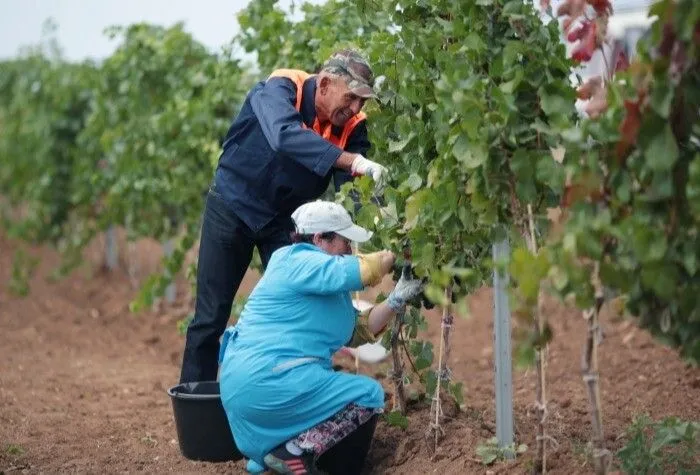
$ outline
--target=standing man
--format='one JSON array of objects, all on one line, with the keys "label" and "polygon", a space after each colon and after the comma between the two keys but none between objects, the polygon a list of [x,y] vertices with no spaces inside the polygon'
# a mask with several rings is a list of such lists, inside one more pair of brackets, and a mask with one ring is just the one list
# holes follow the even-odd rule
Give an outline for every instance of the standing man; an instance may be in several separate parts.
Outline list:
[{"label": "standing man", "polygon": [[187,330],[180,383],[217,380],[219,340],[228,322],[234,297],[251,260],[254,247],[258,248],[264,268],[275,250],[290,243],[294,225],[290,214],[301,205],[320,197],[333,179],[337,189],[353,175],[368,175],[380,186],[387,169],[364,157],[370,147],[364,114],[361,110],[366,100],[373,97],[373,74],[366,60],[354,50],[343,50],[332,54],[316,76],[294,69],[279,69],[253,87],[227,134],[214,179],[206,200],[199,253],[195,315]]}]

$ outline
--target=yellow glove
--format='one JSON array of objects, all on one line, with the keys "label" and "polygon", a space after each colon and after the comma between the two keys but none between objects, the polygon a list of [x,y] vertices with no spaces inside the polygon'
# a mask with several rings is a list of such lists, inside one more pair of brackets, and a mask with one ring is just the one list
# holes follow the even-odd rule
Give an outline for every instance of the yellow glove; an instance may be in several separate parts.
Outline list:
[{"label": "yellow glove", "polygon": [[374,286],[380,283],[382,278],[392,269],[394,258],[393,254],[389,251],[380,251],[368,254],[357,254],[360,265],[361,280],[364,286]]},{"label": "yellow glove", "polygon": [[368,343],[375,343],[377,339],[374,334],[370,331],[369,326],[368,315],[369,311],[359,314],[358,315],[353,333],[350,342],[345,346],[356,347]]}]

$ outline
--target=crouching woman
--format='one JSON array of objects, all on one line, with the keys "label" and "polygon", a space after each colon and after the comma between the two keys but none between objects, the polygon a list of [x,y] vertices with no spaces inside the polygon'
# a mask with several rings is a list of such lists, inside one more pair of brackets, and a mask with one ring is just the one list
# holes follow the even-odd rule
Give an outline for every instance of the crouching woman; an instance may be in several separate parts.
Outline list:
[{"label": "crouching woman", "polygon": [[294,243],[273,253],[263,276],[251,293],[236,325],[228,328],[223,336],[220,354],[220,384],[222,400],[237,447],[249,459],[248,470],[252,472],[270,469],[276,473],[291,474],[318,473],[355,474],[360,472],[369,449],[377,418],[384,406],[384,393],[380,384],[372,378],[335,371],[332,367],[332,355],[342,347],[374,341],[397,311],[420,292],[420,281],[401,278],[386,300],[361,316],[353,306],[351,292],[375,285],[393,268],[394,256],[389,250],[365,255],[352,255],[351,242],[366,242],[371,236],[371,232],[354,224],[344,207],[332,202],[317,201],[300,206],[292,216],[297,228]]}]

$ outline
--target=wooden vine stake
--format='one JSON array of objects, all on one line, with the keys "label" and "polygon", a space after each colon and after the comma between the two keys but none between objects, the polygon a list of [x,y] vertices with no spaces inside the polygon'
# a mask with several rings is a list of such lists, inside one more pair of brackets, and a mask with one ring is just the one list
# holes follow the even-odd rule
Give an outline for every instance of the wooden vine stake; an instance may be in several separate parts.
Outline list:
[{"label": "wooden vine stake", "polygon": [[[360,365],[359,352],[355,352],[354,359],[354,366],[355,374],[359,374],[360,370]],[[359,251],[359,244],[353,241],[352,246],[354,255],[358,255]],[[360,295],[359,291],[355,291],[354,294],[355,301],[359,304],[360,302]]]},{"label": "wooden vine stake", "polygon": [[445,304],[443,308],[441,323],[441,334],[439,352],[438,370],[436,387],[431,406],[431,423],[428,430],[428,435],[434,436],[434,440],[433,451],[437,450],[440,437],[445,434],[440,424],[443,414],[441,395],[442,383],[449,385],[451,379],[447,363],[449,360],[450,347],[449,346],[451,329],[454,318],[451,311],[452,293],[452,289],[448,287],[445,291]]},{"label": "wooden vine stake", "polygon": [[[546,384],[547,345],[537,349],[535,353],[536,373],[537,377],[536,388],[536,403],[538,424],[537,427],[536,446],[537,448],[535,462],[533,469],[534,473],[546,474],[546,443],[547,437],[545,429],[545,422],[547,415]],[[540,341],[546,327],[546,317],[542,308],[542,292],[538,290],[537,304],[535,312],[534,326]],[[531,254],[537,255],[538,251],[535,234],[532,207],[528,204],[528,215],[530,238],[528,243]]]},{"label": "wooden vine stake", "polygon": [[392,365],[391,378],[394,382],[393,409],[394,411],[398,410],[402,415],[406,415],[406,400],[404,386],[403,364],[401,360],[399,344],[399,337],[401,333],[404,317],[405,309],[397,313],[393,322],[390,343],[392,358]]},{"label": "wooden vine stake", "polygon": [[582,363],[582,377],[587,389],[590,405],[592,424],[592,440],[595,474],[602,475],[607,473],[610,461],[610,453],[605,447],[600,399],[598,364],[598,347],[600,338],[599,315],[604,299],[603,289],[599,276],[599,262],[595,262],[591,279],[595,292],[595,305],[584,312],[584,318],[588,323]]}]

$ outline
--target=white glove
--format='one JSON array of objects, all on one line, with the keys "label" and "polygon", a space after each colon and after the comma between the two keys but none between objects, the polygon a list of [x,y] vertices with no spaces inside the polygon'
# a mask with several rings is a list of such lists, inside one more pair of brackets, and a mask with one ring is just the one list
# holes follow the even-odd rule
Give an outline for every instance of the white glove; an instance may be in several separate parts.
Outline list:
[{"label": "white glove", "polygon": [[375,182],[375,187],[379,190],[383,189],[385,176],[387,172],[386,168],[378,163],[370,160],[361,155],[357,154],[351,165],[351,173],[354,175],[370,175]]},{"label": "white glove", "polygon": [[398,311],[407,304],[405,303],[421,293],[423,284],[422,279],[409,279],[405,277],[403,272],[394,289],[392,290],[387,299],[387,305],[395,311]]}]

